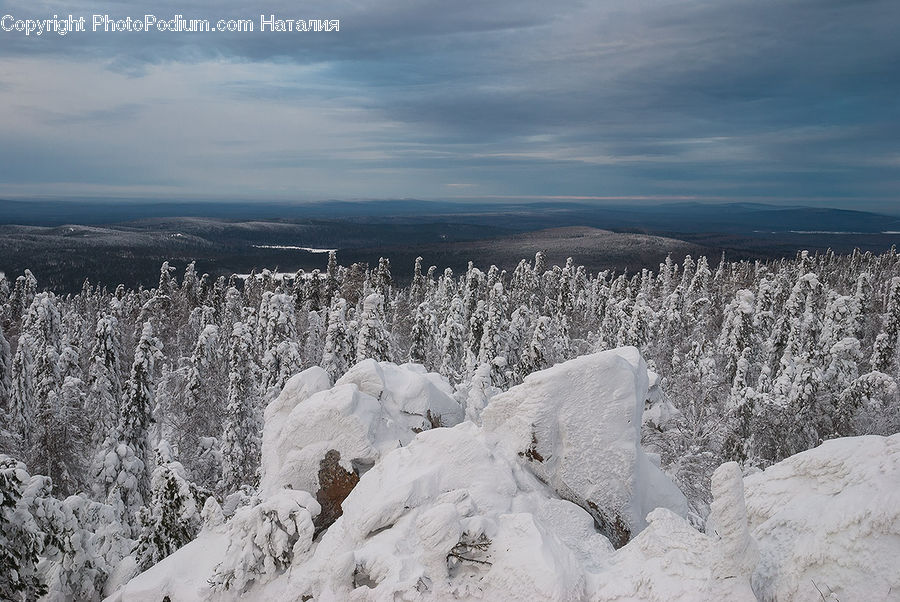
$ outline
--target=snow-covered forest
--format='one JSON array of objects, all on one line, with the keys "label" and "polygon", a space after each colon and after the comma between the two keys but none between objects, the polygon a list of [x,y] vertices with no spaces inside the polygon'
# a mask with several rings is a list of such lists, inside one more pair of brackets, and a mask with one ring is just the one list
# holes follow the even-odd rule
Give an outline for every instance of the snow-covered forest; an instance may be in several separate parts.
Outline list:
[{"label": "snow-covered forest", "polygon": [[[578,265],[549,266],[540,253],[509,272],[472,266],[462,275],[428,266],[340,265],[333,251],[323,272],[287,274],[262,271],[246,278],[199,275],[191,264],[180,274],[164,263],[155,289],[101,288],[86,282],[80,294],[62,296],[43,290],[32,272],[0,282],[0,452],[0,567],[0,599],[95,600],[192,541],[209,525],[228,523],[232,539],[285,529],[266,546],[235,551],[210,575],[213,591],[241,591],[260,574],[285,570],[305,540],[320,536],[341,513],[340,503],[367,471],[402,470],[390,464],[353,465],[325,453],[312,465],[338,494],[312,499],[316,492],[298,485],[266,498],[264,422],[268,430],[297,373],[319,365],[317,392],[328,389],[365,359],[381,362],[384,382],[395,382],[398,401],[410,383],[441,390],[442,402],[428,406],[425,423],[411,427],[414,432],[471,421],[473,429],[530,410],[514,405],[515,391],[538,390],[539,379],[524,380],[530,374],[582,356],[623,347],[636,347],[647,375],[638,445],[685,496],[684,517],[700,534],[727,512],[729,483],[836,438],[900,432],[900,256],[893,249],[885,254],[798,254],[795,259],[755,263],[691,257],[637,273],[591,273]],[[445,559],[473,567],[486,562],[490,538],[457,533]],[[595,507],[582,504],[616,549],[627,543],[645,517],[623,527]],[[331,429],[309,409],[310,425],[294,412],[282,412],[291,429]],[[537,437],[523,453],[532,464],[544,462]],[[393,425],[412,414],[399,400]],[[375,577],[354,573],[354,583],[368,584]],[[553,476],[537,474],[540,481],[558,489]],[[285,484],[268,483],[269,494]],[[453,590],[458,598],[476,594]]]}]

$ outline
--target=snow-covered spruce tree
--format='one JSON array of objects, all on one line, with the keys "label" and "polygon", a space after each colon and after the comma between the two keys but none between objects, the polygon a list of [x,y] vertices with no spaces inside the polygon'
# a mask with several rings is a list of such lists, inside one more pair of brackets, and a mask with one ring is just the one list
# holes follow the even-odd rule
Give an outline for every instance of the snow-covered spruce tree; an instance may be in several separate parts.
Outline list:
[{"label": "snow-covered spruce tree", "polygon": [[423,301],[416,306],[411,335],[411,342],[409,352],[409,361],[421,364],[430,370],[434,369],[437,358],[437,351],[435,337],[437,332],[436,315],[429,302]]},{"label": "snow-covered spruce tree", "polygon": [[37,403],[34,386],[34,362],[32,352],[32,342],[29,336],[21,335],[19,340],[12,364],[12,378],[10,396],[11,413],[10,420],[7,426],[17,438],[17,447],[21,450],[30,450],[32,426]]},{"label": "snow-covered spruce tree", "polygon": [[546,316],[542,316],[537,319],[533,334],[523,354],[519,369],[518,379],[523,380],[530,373],[549,367],[548,358],[551,352],[549,349],[551,343],[552,329],[552,322],[550,318]]},{"label": "snow-covered spruce tree", "polygon": [[63,497],[81,490],[85,484],[85,459],[88,455],[89,445],[88,426],[84,418],[84,384],[79,378],[67,376],[58,390],[53,390],[39,402],[35,417],[31,456],[33,470],[53,479],[56,495]]},{"label": "snow-covered spruce tree", "polygon": [[129,380],[116,426],[101,446],[94,464],[94,494],[98,500],[105,500],[115,508],[123,525],[134,536],[139,531],[135,513],[142,507],[149,492],[149,472],[153,462],[148,452],[151,448],[149,439],[154,403],[153,373],[156,361],[162,357],[162,344],[154,335],[151,323],[146,321],[143,326],[141,336],[136,347]]},{"label": "snow-covered spruce tree", "polygon": [[393,283],[390,266],[390,260],[386,258],[380,257],[377,269],[373,275],[373,291],[382,296],[383,302],[390,299]]},{"label": "snow-covered spruce tree", "polygon": [[347,322],[347,302],[341,297],[335,297],[332,302],[320,365],[327,371],[332,381],[336,381],[352,364],[355,353],[355,342]]},{"label": "snow-covered spruce tree", "polygon": [[[142,461],[146,467],[151,466],[151,445],[149,441],[150,426],[153,422],[154,394],[154,371],[157,360],[162,359],[162,343],[155,337],[151,323],[147,322],[143,326],[141,336],[136,347],[126,394],[123,401],[119,424],[120,440],[134,450],[135,456]],[[149,474],[145,474],[139,484],[139,490],[143,493],[147,491]]]},{"label": "snow-covered spruce tree", "polygon": [[[506,357],[508,342],[508,321],[506,317],[507,307],[507,299],[502,284],[498,282],[490,289],[487,302],[482,334],[480,338],[478,352],[478,360],[479,364],[492,362],[495,357]],[[499,387],[499,382],[493,383]]]},{"label": "snow-covered spruce tree", "polygon": [[900,277],[894,277],[890,282],[888,289],[889,295],[885,313],[883,319],[882,329],[875,340],[872,357],[872,369],[879,372],[896,373],[895,366],[897,358],[897,349],[900,336]]},{"label": "snow-covered spruce tree", "polygon": [[372,293],[364,299],[362,313],[360,317],[360,324],[356,347],[356,362],[366,359],[373,359],[377,361],[388,361],[390,346],[384,318],[384,297],[377,293]]},{"label": "snow-covered spruce tree", "polygon": [[463,301],[455,295],[451,301],[446,317],[440,327],[440,347],[442,358],[440,372],[454,384],[460,381],[464,372],[464,366],[466,351],[466,338],[467,332],[463,311]]},{"label": "snow-covered spruce tree", "polygon": [[[103,596],[103,589],[111,569],[123,556],[124,552],[120,546],[110,547],[107,541],[110,535],[120,538],[118,521],[111,517],[111,508],[88,500],[80,495],[73,495],[61,501],[51,495],[53,487],[51,480],[43,476],[33,476],[23,494],[23,502],[27,504],[43,537],[42,559],[39,568],[48,588],[46,599],[50,602],[66,602],[70,600],[100,600]],[[111,524],[105,525],[98,524],[97,515],[104,514]]]},{"label": "snow-covered spruce tree", "polygon": [[289,378],[300,371],[303,365],[313,365],[318,363],[324,352],[324,346],[327,318],[329,312],[324,308],[318,311],[311,311],[307,313],[307,319],[306,334],[301,362],[291,366],[291,362],[283,362],[280,380],[282,386]]},{"label": "snow-covered spruce tree", "polygon": [[718,341],[719,351],[725,361],[724,376],[727,381],[734,381],[739,361],[745,349],[752,345],[752,329],[755,300],[752,292],[742,288],[736,293],[734,299],[725,307],[722,328]]},{"label": "snow-covered spruce tree", "polygon": [[834,436],[849,436],[865,434],[874,434],[887,435],[897,432],[900,427],[900,390],[894,378],[880,372],[870,372],[857,378],[845,389],[837,400],[834,416]]},{"label": "snow-covered spruce tree", "polygon": [[159,446],[157,464],[151,479],[151,496],[149,504],[141,509],[139,516],[141,529],[135,550],[136,561],[139,568],[144,571],[195,538],[201,525],[200,510],[193,491],[185,476],[185,471],[181,464],[172,460],[167,442],[162,441]]},{"label": "snow-covered spruce tree", "polygon": [[11,351],[9,343],[4,335],[2,324],[0,324],[0,409],[5,415],[9,415],[10,407],[10,400],[12,384],[12,360]]},{"label": "snow-covered spruce tree", "polygon": [[239,508],[228,524],[228,544],[223,562],[216,567],[215,574],[210,581],[214,592],[230,591],[238,597],[253,584],[265,583],[287,569],[295,557],[310,549],[315,529],[311,518],[320,512],[321,508],[308,492],[285,489],[256,505]]},{"label": "snow-covered spruce tree", "polygon": [[19,345],[13,363],[13,400],[14,420],[21,443],[21,450],[26,458],[30,458],[33,450],[33,434],[39,405],[48,403],[49,396],[56,391],[60,384],[59,362],[62,336],[60,316],[55,297],[50,293],[38,293],[34,298],[23,318],[22,333],[19,338]]},{"label": "snow-covered spruce tree", "polygon": [[257,340],[260,346],[264,392],[268,398],[277,393],[288,378],[299,371],[302,363],[302,356],[296,330],[296,319],[293,299],[288,295],[283,293],[275,294],[267,292],[263,295],[257,329]]},{"label": "snow-covered spruce tree", "polygon": [[240,321],[234,325],[229,344],[229,386],[222,441],[222,477],[218,489],[224,493],[231,493],[246,485],[255,486],[260,459],[261,405],[258,368],[253,359],[252,351],[253,347],[252,335],[248,327]]},{"label": "snow-covered spruce tree", "polygon": [[221,432],[223,413],[220,401],[226,395],[227,370],[222,353],[219,327],[214,324],[207,324],[200,333],[188,362],[183,404],[181,409],[182,423],[176,449],[194,456],[198,451],[199,438],[217,435]]},{"label": "snow-covered spruce tree", "polygon": [[422,270],[422,264],[423,258],[420,256],[415,259],[414,272],[409,294],[410,302],[412,306],[417,306],[425,300],[426,289],[427,290],[425,277]]},{"label": "snow-covered spruce tree", "polygon": [[24,465],[5,455],[0,455],[0,599],[25,602],[38,599],[47,591],[45,585],[38,575],[37,566],[42,547],[42,537],[28,509],[21,504],[23,490],[30,479]]},{"label": "snow-covered spruce tree", "polygon": [[330,308],[334,298],[340,294],[340,289],[341,285],[340,278],[340,267],[338,263],[336,251],[332,250],[328,252],[328,262],[325,277],[323,303],[323,309]]}]

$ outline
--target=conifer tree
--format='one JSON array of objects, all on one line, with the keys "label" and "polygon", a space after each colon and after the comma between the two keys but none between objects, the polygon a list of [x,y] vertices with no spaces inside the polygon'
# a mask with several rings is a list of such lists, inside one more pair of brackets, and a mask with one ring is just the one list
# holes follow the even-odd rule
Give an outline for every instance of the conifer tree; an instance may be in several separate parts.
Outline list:
[{"label": "conifer tree", "polygon": [[463,301],[458,297],[454,296],[450,304],[447,315],[440,327],[440,347],[442,358],[440,373],[447,377],[452,383],[457,383],[461,379],[466,353],[466,327],[463,312]]},{"label": "conifer tree", "polygon": [[0,455],[0,599],[26,602],[40,598],[47,590],[37,571],[39,556],[42,552],[41,535],[30,513],[21,506],[23,490],[27,484],[28,478],[24,465],[5,455]]},{"label": "conifer tree", "polygon": [[433,369],[436,356],[436,344],[434,336],[437,331],[436,319],[435,314],[429,303],[422,301],[417,307],[415,313],[411,335],[411,342],[409,354],[409,361],[426,366],[429,370]]},{"label": "conifer tree", "polygon": [[252,338],[249,328],[244,324],[239,322],[234,325],[229,344],[229,387],[222,441],[222,477],[219,487],[221,491],[228,493],[234,492],[244,485],[253,486],[256,482],[260,458],[261,408],[260,394],[258,390],[258,369],[252,358]]},{"label": "conifer tree", "polygon": [[192,540],[200,529],[201,519],[197,501],[180,463],[173,461],[166,443],[161,441],[157,464],[151,479],[151,496],[149,504],[140,510],[139,517],[141,528],[135,551],[137,565],[142,570],[146,570]]},{"label": "conifer tree", "polygon": [[122,390],[120,371],[122,348],[118,330],[118,320],[114,317],[106,313],[97,321],[94,340],[91,350],[91,362],[88,372],[88,388],[86,409],[93,428],[93,444],[98,445],[116,425],[121,404]]},{"label": "conifer tree", "polygon": [[342,297],[335,297],[332,302],[324,344],[321,365],[328,373],[333,383],[351,367],[355,354],[355,342],[347,322],[347,303]]},{"label": "conifer tree", "polygon": [[362,313],[360,317],[360,325],[356,348],[356,362],[371,358],[378,361],[389,361],[389,344],[384,317],[384,297],[377,293],[372,293],[364,299]]},{"label": "conifer tree", "polygon": [[12,362],[11,351],[9,343],[4,335],[2,324],[0,324],[0,410],[4,415],[8,415],[11,408],[12,370]]}]

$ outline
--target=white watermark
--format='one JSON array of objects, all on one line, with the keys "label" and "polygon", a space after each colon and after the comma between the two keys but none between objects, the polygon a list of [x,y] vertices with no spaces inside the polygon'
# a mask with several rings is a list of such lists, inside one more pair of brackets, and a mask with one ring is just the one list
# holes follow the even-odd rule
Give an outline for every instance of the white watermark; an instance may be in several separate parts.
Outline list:
[{"label": "white watermark", "polygon": [[77,17],[71,14],[61,17],[57,15],[44,19],[24,19],[7,14],[0,17],[0,31],[35,36],[47,34],[65,35],[85,32],[108,33],[135,32],[141,33],[152,32],[202,33],[217,32],[235,33],[266,32],[277,33],[340,32],[340,19],[307,19],[285,18],[274,14],[260,15],[258,19],[244,18],[212,19],[187,18],[180,14],[164,17],[148,14],[138,17],[127,16],[123,17],[97,14]]}]

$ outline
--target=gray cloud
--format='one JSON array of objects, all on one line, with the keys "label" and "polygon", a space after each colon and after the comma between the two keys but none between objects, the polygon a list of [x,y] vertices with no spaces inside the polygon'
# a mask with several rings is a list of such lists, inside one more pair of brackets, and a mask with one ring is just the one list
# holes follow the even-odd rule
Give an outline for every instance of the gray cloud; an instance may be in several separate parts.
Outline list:
[{"label": "gray cloud", "polygon": [[[125,186],[138,195],[153,187],[177,193],[302,198],[349,196],[538,195],[688,195],[780,199],[835,197],[878,203],[890,199],[900,177],[900,81],[899,5],[893,0],[844,1],[834,0],[697,0],[547,3],[534,1],[318,2],[301,6],[280,1],[251,11],[229,0],[204,7],[155,2],[152,13],[214,18],[275,13],[286,17],[341,18],[340,34],[84,34],[34,40],[0,31],[0,114],[11,116],[0,125],[0,144],[29,140],[28,166],[0,171],[0,191],[39,193],[41,183],[59,188],[64,173],[90,174],[72,183],[72,194],[101,194],[106,186]],[[29,17],[51,15],[56,4],[5,2],[0,12]],[[79,6],[79,14],[141,15],[146,8],[100,3]],[[77,157],[46,149],[70,149]]]}]

